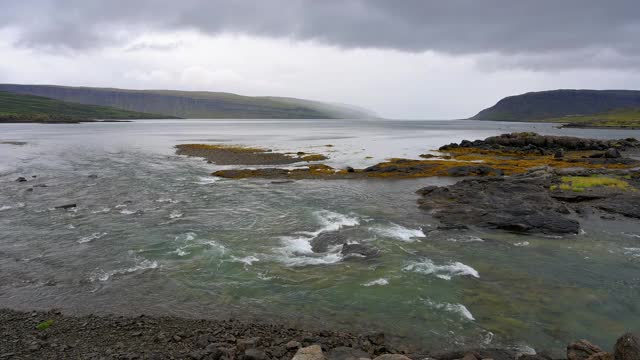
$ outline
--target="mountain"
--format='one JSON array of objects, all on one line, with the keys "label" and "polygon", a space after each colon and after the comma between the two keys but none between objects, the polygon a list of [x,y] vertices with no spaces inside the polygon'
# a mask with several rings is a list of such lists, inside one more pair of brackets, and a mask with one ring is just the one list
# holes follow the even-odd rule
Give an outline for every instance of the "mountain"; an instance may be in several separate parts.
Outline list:
[{"label": "mountain", "polygon": [[[571,118],[582,116],[602,114],[623,109],[640,108],[640,91],[626,90],[555,90],[551,91],[532,92],[520,95],[506,97],[493,106],[483,110],[471,118],[477,120],[512,121],[543,121],[567,117]],[[568,118],[567,122],[572,121]]]},{"label": "mountain", "polygon": [[69,102],[113,107],[131,111],[161,114],[184,118],[369,118],[376,117],[371,112],[343,105],[330,104],[314,101],[291,98],[273,97],[252,97],[220,92],[158,90],[132,90],[109,88],[73,87],[46,85],[30,85],[0,84],[0,91],[6,91],[23,94],[37,95]]},{"label": "mountain", "polygon": [[152,119],[167,118],[167,116],[122,110],[110,107],[72,103],[57,100],[44,97],[0,91],[0,123],[5,122],[73,122],[88,121],[96,119]]}]

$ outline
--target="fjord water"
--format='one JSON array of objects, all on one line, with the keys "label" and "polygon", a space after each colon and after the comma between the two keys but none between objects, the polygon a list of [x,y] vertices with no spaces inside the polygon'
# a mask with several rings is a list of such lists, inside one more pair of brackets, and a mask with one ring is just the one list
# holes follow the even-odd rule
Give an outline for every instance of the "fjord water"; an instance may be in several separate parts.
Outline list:
[{"label": "fjord water", "polygon": [[[298,181],[279,185],[263,179],[231,180],[213,178],[208,174],[223,167],[194,158],[175,156],[173,146],[180,143],[219,143],[253,145],[281,151],[319,152],[330,156],[329,165],[362,167],[390,157],[416,157],[447,143],[516,131],[604,138],[640,137],[640,131],[560,129],[548,124],[448,121],[249,120],[154,120],[125,123],[102,123],[71,125],[1,124],[0,141],[27,141],[27,146],[0,144],[0,306],[24,309],[57,307],[71,313],[166,314],[190,317],[218,317],[283,322],[306,327],[343,329],[358,332],[382,331],[400,341],[428,348],[491,346],[531,347],[561,351],[569,340],[584,338],[607,346],[619,335],[637,326],[640,314],[640,224],[628,221],[583,220],[582,234],[558,237],[472,231],[429,231],[437,223],[417,207],[414,191],[422,186],[452,184],[456,179]],[[322,230],[347,230],[350,242],[368,242],[383,250],[380,257],[370,260],[342,258],[337,249],[321,255],[311,253],[309,241]],[[54,206],[77,202],[77,209],[57,210]],[[25,176],[30,182],[15,183],[17,176]]]}]

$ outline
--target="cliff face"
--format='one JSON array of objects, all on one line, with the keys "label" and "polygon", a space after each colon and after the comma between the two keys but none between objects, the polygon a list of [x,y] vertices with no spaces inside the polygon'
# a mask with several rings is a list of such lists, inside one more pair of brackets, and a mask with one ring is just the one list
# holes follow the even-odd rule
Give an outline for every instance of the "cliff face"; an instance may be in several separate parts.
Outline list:
[{"label": "cliff face", "polygon": [[115,107],[121,109],[140,112],[160,114],[184,118],[371,118],[371,114],[364,111],[359,111],[349,107],[298,99],[286,98],[250,97],[227,93],[211,92],[194,92],[163,90],[131,90],[104,88],[72,87],[41,85],[28,85],[0,84],[0,91],[42,96],[68,102]]},{"label": "cliff face", "polygon": [[589,115],[608,112],[616,109],[635,108],[640,108],[640,91],[624,90],[554,90],[552,91],[533,92],[520,95],[507,97],[501,100],[495,105],[481,111],[470,119],[481,120],[512,121],[534,121],[576,115]]}]

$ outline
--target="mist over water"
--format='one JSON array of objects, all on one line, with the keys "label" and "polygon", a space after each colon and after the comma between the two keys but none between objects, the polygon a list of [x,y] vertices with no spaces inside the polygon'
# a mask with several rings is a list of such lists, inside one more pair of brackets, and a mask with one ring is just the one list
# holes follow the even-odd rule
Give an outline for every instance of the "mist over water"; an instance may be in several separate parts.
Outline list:
[{"label": "mist over water", "polygon": [[[466,346],[526,346],[561,349],[571,340],[587,337],[595,343],[611,343],[640,319],[640,228],[636,222],[585,220],[582,234],[560,238],[473,231],[430,231],[438,224],[417,207],[414,191],[423,186],[452,184],[455,179],[437,178],[406,180],[305,180],[276,185],[267,180],[230,180],[211,177],[210,173],[223,167],[194,158],[175,156],[173,146],[182,143],[223,143],[265,147],[279,151],[303,151],[329,155],[328,165],[362,167],[393,157],[413,158],[451,142],[517,131],[605,138],[640,137],[640,131],[616,130],[557,129],[551,124],[490,123],[473,121],[220,120],[162,120],[72,125],[1,124],[0,141],[27,141],[25,146],[0,144],[0,293],[0,305],[22,309],[58,307],[70,313],[167,314],[191,317],[234,317],[250,320],[274,320],[302,326],[341,328],[358,332],[383,331],[398,340],[429,347]],[[374,244],[382,255],[372,260],[345,259],[336,248],[323,255],[311,252],[310,239],[327,230],[346,230],[350,242]],[[54,207],[75,202],[79,207],[66,211]],[[30,182],[16,183],[17,176],[25,176]]]}]

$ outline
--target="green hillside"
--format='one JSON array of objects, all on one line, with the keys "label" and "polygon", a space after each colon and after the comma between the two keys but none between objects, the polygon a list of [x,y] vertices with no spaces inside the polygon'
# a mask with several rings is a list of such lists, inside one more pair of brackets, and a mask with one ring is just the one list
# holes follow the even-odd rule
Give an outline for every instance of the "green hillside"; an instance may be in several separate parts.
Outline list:
[{"label": "green hillside", "polygon": [[28,85],[0,84],[0,91],[4,91],[41,96],[69,102],[113,107],[131,111],[160,114],[184,118],[288,118],[292,119],[315,118],[371,118],[375,116],[369,112],[353,107],[292,98],[264,97],[253,97],[221,92],[178,91],[170,90],[133,90],[106,88],[74,87],[43,85]]},{"label": "green hillside", "polygon": [[88,121],[96,119],[137,119],[166,118],[166,116],[144,113],[128,111],[109,107],[70,103],[38,96],[18,94],[0,91],[0,122],[75,122]]},{"label": "green hillside", "polygon": [[[624,90],[555,90],[551,91],[533,92],[515,96],[506,97],[493,106],[483,110],[471,118],[477,120],[510,121],[547,121],[551,119],[570,117],[574,120],[581,116],[586,116],[603,114],[622,109],[640,108],[640,91]],[[623,120],[623,116],[614,115]]]},{"label": "green hillside", "polygon": [[606,127],[629,128],[640,128],[640,108],[633,108],[631,109],[619,109],[599,114],[592,115],[572,116],[568,116],[555,118],[545,119],[545,122],[567,123],[569,127]]}]

